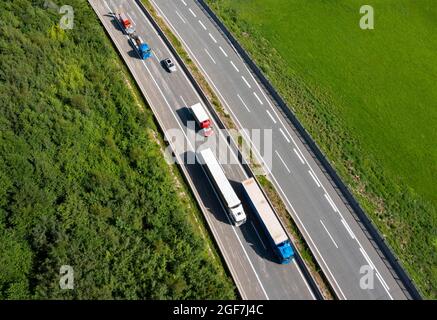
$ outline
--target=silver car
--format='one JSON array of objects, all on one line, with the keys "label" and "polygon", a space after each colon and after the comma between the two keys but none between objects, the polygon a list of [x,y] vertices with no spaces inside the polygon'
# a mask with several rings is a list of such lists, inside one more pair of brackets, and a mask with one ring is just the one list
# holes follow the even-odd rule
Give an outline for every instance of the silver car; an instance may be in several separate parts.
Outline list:
[{"label": "silver car", "polygon": [[171,61],[172,60],[168,58],[164,60],[163,59],[163,63],[166,69],[170,72],[175,72],[177,70],[176,65]]}]

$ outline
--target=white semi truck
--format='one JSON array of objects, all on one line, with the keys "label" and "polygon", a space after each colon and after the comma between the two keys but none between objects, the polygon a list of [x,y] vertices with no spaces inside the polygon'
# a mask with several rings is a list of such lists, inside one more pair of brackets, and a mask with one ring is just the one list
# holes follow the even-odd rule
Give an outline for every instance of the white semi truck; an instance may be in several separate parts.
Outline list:
[{"label": "white semi truck", "polygon": [[205,168],[208,175],[216,190],[219,195],[221,200],[228,212],[232,221],[236,226],[240,226],[246,222],[246,216],[241,202],[230,183],[212,151],[208,148],[201,151],[197,152],[197,158],[199,163]]}]

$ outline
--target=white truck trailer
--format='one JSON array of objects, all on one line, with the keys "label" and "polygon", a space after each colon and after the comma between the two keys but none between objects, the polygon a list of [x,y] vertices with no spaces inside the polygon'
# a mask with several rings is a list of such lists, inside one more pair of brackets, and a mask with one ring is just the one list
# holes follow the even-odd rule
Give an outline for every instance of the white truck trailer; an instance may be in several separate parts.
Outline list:
[{"label": "white truck trailer", "polygon": [[230,215],[231,219],[236,226],[241,226],[246,220],[246,215],[240,200],[232,187],[223,170],[210,148],[197,152],[197,158],[199,163],[205,168],[207,173],[228,213]]},{"label": "white truck trailer", "polygon": [[266,234],[273,249],[278,257],[281,264],[285,264],[290,262],[294,256],[294,252],[292,248],[291,243],[285,231],[269,203],[254,178],[250,178],[242,182],[244,193],[247,201],[250,205],[251,209],[255,213],[264,229]]}]

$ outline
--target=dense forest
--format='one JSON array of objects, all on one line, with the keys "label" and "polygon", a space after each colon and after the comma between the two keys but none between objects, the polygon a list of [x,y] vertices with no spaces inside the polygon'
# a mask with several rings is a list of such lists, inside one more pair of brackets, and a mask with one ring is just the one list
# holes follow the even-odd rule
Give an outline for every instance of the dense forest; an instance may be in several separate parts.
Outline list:
[{"label": "dense forest", "polygon": [[[69,0],[68,4],[74,8],[74,29],[64,30],[58,26],[62,15],[52,9],[44,8],[44,1],[13,0],[0,2],[0,299],[211,299],[235,298],[234,286],[223,270],[211,257],[204,240],[190,221],[191,212],[177,190],[176,175],[172,175],[154,135],[159,137],[151,112],[147,108],[141,109],[135,95],[136,89],[127,84],[130,78],[87,1]],[[64,264],[74,268],[74,290],[60,290],[60,268]]]}]

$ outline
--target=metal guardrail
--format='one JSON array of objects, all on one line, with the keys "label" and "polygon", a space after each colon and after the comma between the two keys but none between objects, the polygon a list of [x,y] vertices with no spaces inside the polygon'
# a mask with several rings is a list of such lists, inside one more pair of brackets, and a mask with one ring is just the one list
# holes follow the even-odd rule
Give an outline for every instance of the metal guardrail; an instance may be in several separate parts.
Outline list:
[{"label": "metal guardrail", "polygon": [[401,265],[399,260],[393,253],[388,244],[373,224],[345,184],[338,175],[318,146],[273,86],[254,62],[249,55],[209,6],[202,0],[195,0],[207,15],[228,40],[249,67],[258,81],[265,89],[286,119],[314,159],[318,163],[346,206],[353,210],[349,210],[355,217],[356,220],[398,283],[403,291],[407,291],[407,297],[414,299],[421,300],[422,298],[413,282]]},{"label": "metal guardrail", "polygon": [[[135,0],[139,6],[143,11],[158,33],[179,63],[185,73],[187,74],[188,78],[209,110],[215,121],[218,125],[220,129],[228,130],[217,114],[214,108],[209,101],[206,95],[194,77],[165,34],[140,0]],[[296,261],[313,293],[318,300],[323,300],[323,296],[318,286],[308,270],[299,252],[295,249],[295,255]],[[242,161],[243,157],[235,142],[230,135],[227,135],[227,141],[231,148],[233,148],[236,152],[241,165],[249,177],[253,177],[260,187],[263,193],[268,200],[280,222],[283,227],[283,223],[264,191],[255,175],[253,173],[249,165],[244,161]]]}]

